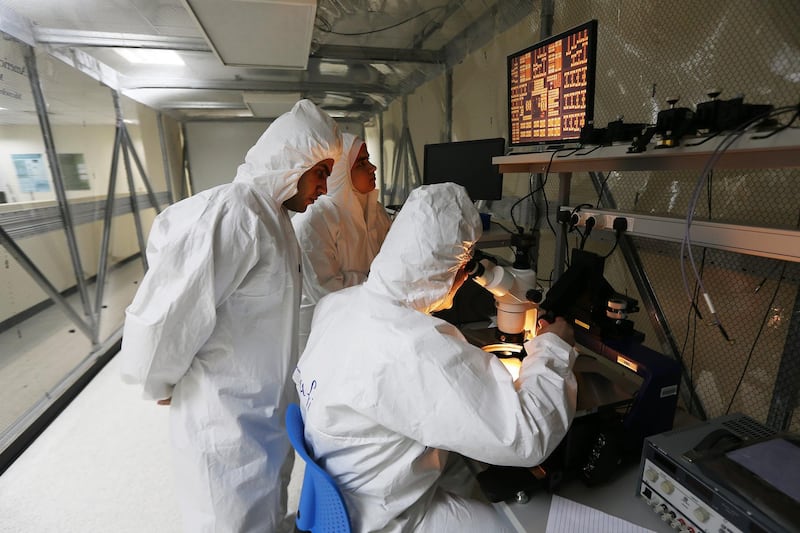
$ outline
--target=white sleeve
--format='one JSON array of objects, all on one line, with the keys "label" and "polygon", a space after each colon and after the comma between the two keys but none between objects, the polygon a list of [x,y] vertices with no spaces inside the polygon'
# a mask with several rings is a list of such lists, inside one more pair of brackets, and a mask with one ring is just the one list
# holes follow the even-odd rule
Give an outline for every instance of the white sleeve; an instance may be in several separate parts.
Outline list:
[{"label": "white sleeve", "polygon": [[[392,407],[380,414],[381,423],[428,446],[454,451],[477,460],[497,465],[532,466],[539,464],[553,451],[566,433],[575,412],[577,385],[571,368],[577,354],[573,348],[553,333],[547,333],[537,337],[526,345],[528,355],[523,362],[520,377],[515,385],[510,375],[496,357],[459,339],[444,335],[450,342],[430,338],[425,340],[426,354],[391,370],[397,379],[388,379],[381,383],[382,402]],[[411,406],[406,410],[391,400],[392,396],[404,396]]]},{"label": "white sleeve", "polygon": [[161,399],[171,396],[173,387],[187,371],[193,359],[212,333],[216,323],[216,309],[237,287],[258,258],[257,217],[242,208],[224,213],[181,209],[173,210],[169,219],[157,220],[152,229],[147,251],[149,269],[126,313],[121,354],[121,371],[124,382],[142,384],[145,399]]}]

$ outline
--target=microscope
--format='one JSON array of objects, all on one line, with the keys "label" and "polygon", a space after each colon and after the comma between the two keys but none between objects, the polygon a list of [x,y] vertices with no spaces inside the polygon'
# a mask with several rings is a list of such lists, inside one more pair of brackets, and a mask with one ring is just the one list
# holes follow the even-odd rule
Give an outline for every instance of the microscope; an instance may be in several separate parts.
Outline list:
[{"label": "microscope", "polygon": [[[552,322],[558,315],[573,324],[579,351],[573,370],[578,386],[578,395],[575,416],[569,430],[560,444],[544,462],[531,468],[491,466],[477,476],[485,496],[492,501],[516,500],[523,503],[537,490],[556,491],[562,483],[577,478],[590,487],[612,479],[623,463],[639,459],[644,437],[671,429],[676,406],[680,374],[679,363],[643,345],[644,335],[635,329],[627,314],[639,311],[638,301],[616,291],[604,277],[604,258],[588,251],[574,249],[568,270],[550,287],[543,300],[541,292],[534,289],[535,277],[521,269],[500,267],[483,258],[476,259],[473,279],[493,293],[497,308],[498,339],[505,336],[507,342],[524,342],[525,327],[517,316],[519,308],[533,314],[533,325],[538,317]],[[494,353],[508,367],[503,357],[512,357],[484,346],[484,350]],[[525,358],[525,353],[514,353],[514,357]]]},{"label": "microscope", "polygon": [[511,266],[501,266],[496,259],[478,250],[467,266],[468,275],[477,285],[485,289],[493,296],[496,313],[496,328],[490,328],[482,333],[464,331],[466,337],[474,344],[498,357],[516,380],[522,360],[525,356],[523,343],[531,338],[535,333],[538,309],[537,304],[543,299],[542,291],[536,288],[536,272],[531,269],[530,250],[533,246],[533,236],[529,234],[520,233],[512,235],[511,242],[515,252],[515,260]]},{"label": "microscope", "polygon": [[511,267],[500,266],[488,256],[478,250],[467,266],[468,275],[475,282],[493,295],[497,311],[497,340],[501,342],[520,344],[528,340],[534,331],[537,317],[537,303],[542,300],[542,291],[536,289],[536,272],[530,268],[529,252],[532,245],[532,236],[523,234],[514,234],[511,239],[515,252],[515,261]]}]

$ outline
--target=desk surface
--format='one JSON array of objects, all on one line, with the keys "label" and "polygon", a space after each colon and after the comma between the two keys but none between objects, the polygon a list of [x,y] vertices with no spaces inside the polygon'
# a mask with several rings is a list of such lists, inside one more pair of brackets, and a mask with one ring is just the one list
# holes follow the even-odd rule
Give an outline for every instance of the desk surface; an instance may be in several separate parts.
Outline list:
[{"label": "desk surface", "polygon": [[[626,466],[623,473],[611,482],[597,487],[588,487],[579,480],[573,480],[563,485],[559,491],[558,495],[659,533],[674,533],[673,529],[658,516],[637,494],[639,464]],[[529,502],[524,504],[512,503],[496,503],[494,507],[504,514],[520,533],[544,533],[546,529],[551,497],[549,493],[543,491],[533,494]]]}]

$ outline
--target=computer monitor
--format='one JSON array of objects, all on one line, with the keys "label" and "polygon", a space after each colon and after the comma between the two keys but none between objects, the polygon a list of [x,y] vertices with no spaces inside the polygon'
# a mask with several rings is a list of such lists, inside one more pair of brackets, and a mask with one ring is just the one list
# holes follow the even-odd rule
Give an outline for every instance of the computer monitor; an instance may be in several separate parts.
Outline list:
[{"label": "computer monitor", "polygon": [[582,126],[593,120],[597,29],[597,20],[592,20],[577,27],[542,41],[528,48],[509,55],[507,61],[509,146],[568,143],[578,142]]},{"label": "computer monitor", "polygon": [[425,145],[423,180],[424,184],[451,182],[464,186],[472,200],[499,200],[502,196],[502,176],[497,165],[492,164],[492,157],[504,155],[506,141],[502,138],[495,138]]}]

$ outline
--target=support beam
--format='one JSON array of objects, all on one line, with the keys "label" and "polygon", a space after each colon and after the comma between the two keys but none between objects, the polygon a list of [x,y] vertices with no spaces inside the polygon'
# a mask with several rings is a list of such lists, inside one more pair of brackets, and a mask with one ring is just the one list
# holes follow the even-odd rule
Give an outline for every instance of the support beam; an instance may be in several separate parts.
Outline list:
[{"label": "support beam", "polygon": [[309,57],[321,60],[339,60],[373,62],[404,62],[413,63],[436,64],[444,62],[444,55],[438,50],[408,49],[331,45],[322,45],[313,50]]},{"label": "support beam", "polygon": [[82,319],[66,301],[61,294],[49,281],[33,262],[5,231],[1,226],[0,228],[0,242],[10,254],[34,280],[47,295],[86,336],[92,339],[94,335],[93,328]]},{"label": "support beam", "polygon": [[98,332],[95,326],[94,315],[81,262],[80,253],[75,232],[69,204],[66,193],[50,123],[38,73],[35,54],[33,47],[27,47],[25,53],[25,60],[31,87],[32,94],[35,104],[48,160],[58,205],[63,221],[65,234],[78,290],[85,315],[91,332],[89,336],[93,345],[98,344]]}]

